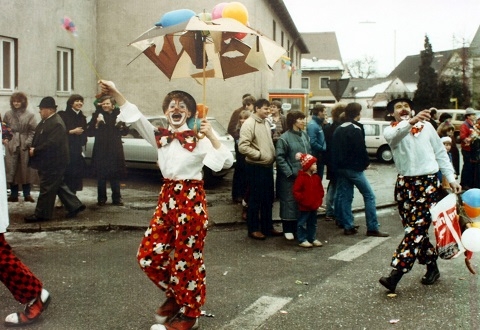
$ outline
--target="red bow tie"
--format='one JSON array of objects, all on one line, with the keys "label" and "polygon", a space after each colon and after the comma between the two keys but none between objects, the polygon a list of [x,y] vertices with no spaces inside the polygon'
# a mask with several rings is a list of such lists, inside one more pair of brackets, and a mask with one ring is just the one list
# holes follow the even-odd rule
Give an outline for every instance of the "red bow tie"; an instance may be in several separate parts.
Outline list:
[{"label": "red bow tie", "polygon": [[155,132],[155,137],[158,149],[170,143],[173,139],[177,139],[184,148],[191,152],[196,147],[197,139],[195,132],[192,130],[187,130],[179,132],[172,132],[167,129],[163,128],[158,128],[158,131]]}]

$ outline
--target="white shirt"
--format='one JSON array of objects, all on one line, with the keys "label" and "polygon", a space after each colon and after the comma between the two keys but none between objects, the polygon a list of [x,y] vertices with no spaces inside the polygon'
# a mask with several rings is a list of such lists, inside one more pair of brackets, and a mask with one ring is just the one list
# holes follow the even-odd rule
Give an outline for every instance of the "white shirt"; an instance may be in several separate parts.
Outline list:
[{"label": "white shirt", "polygon": [[[158,149],[154,133],[156,128],[141,114],[136,105],[127,102],[120,107],[121,112],[118,119],[127,123],[132,123],[142,137],[148,141],[151,145],[157,149],[158,157],[158,164],[164,178],[175,180],[184,180],[189,179],[198,180],[202,180],[202,169],[204,165],[217,172],[218,171],[229,168],[233,165],[233,155],[223,144],[219,149],[215,149],[208,138],[198,139],[196,147],[193,151],[189,151],[183,147],[177,139],[174,139],[168,144]],[[189,130],[188,126],[185,124],[175,131],[180,131]],[[173,131],[171,127],[168,128]]]},{"label": "white shirt", "polygon": [[[455,176],[453,166],[449,158],[445,148],[433,126],[427,122],[420,122],[413,126],[406,120],[400,122],[395,126],[390,125],[384,129],[384,136],[392,150],[395,164],[399,174],[405,176],[419,176],[438,173],[439,168],[450,183],[455,181]],[[416,135],[411,133],[412,127],[420,127],[423,129]]]}]

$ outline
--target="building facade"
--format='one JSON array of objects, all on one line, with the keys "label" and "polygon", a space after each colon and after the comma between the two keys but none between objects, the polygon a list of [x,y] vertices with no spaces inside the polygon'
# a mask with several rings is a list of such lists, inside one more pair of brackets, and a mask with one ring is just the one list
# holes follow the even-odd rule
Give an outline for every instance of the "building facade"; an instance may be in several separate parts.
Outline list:
[{"label": "building facade", "polygon": [[[146,115],[160,114],[163,98],[169,91],[179,89],[189,92],[199,101],[202,97],[203,87],[193,79],[185,78],[169,81],[137,48],[127,46],[133,40],[156,23],[167,12],[179,9],[190,9],[197,13],[209,12],[220,2],[207,0],[191,1],[180,0],[174,1],[84,0],[45,1],[25,0],[3,0],[0,5],[0,30],[2,74],[3,80],[0,86],[0,113],[5,113],[9,108],[9,97],[15,91],[23,91],[29,96],[30,108],[36,112],[40,99],[47,95],[54,96],[60,109],[64,109],[68,98],[73,92],[85,96],[84,112],[88,115],[94,110],[93,101],[98,92],[97,81],[103,79],[114,81],[127,98],[138,105]],[[215,116],[223,124],[227,123],[232,110],[241,105],[241,96],[248,92],[257,97],[268,97],[268,90],[272,88],[286,88],[301,87],[301,72],[293,73],[280,61],[275,64],[271,73],[257,72],[225,80],[217,79],[208,80],[206,86],[207,104],[210,108],[209,115]],[[248,9],[249,25],[286,49],[285,56],[291,60],[292,65],[299,67],[302,54],[308,51],[282,1],[264,0],[247,0],[241,2]],[[70,17],[76,27],[76,36],[62,28],[62,19],[66,16]]]}]

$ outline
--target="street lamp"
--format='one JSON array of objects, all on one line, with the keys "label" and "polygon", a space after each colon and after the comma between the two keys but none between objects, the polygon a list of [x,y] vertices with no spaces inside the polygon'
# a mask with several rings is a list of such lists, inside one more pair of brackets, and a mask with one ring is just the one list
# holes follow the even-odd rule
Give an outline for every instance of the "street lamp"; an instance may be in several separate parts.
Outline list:
[{"label": "street lamp", "polygon": [[455,104],[455,109],[458,109],[458,99],[456,98],[450,98],[450,102],[454,102]]}]

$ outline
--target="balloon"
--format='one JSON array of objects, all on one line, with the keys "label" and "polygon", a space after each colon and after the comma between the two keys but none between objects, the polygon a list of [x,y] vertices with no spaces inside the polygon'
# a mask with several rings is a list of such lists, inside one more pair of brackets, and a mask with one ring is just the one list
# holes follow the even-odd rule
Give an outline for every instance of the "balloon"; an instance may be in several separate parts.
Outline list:
[{"label": "balloon", "polygon": [[231,18],[236,20],[240,22],[245,25],[247,24],[248,20],[248,12],[245,6],[242,4],[238,2],[231,2],[226,5],[223,10],[222,17],[225,18]]},{"label": "balloon", "polygon": [[472,220],[480,216],[480,207],[473,207],[467,204],[464,204],[463,207],[465,211],[465,212]]},{"label": "balloon", "polygon": [[223,17],[222,15],[224,7],[228,4],[224,2],[218,4],[213,8],[212,13],[212,19],[222,18]]},{"label": "balloon", "polygon": [[467,228],[463,233],[461,239],[462,243],[465,248],[466,249],[473,252],[479,252],[480,250],[480,228]]},{"label": "balloon", "polygon": [[201,20],[205,22],[210,22],[212,19],[212,15],[209,13],[202,12],[197,15],[200,19]]},{"label": "balloon", "polygon": [[166,27],[182,23],[183,22],[187,21],[192,17],[196,15],[192,10],[186,9],[178,9],[180,10],[176,10],[165,13],[155,25],[158,26]]},{"label": "balloon", "polygon": [[241,40],[246,37],[247,33],[243,33],[239,32],[240,33],[236,33],[234,36],[236,39]]},{"label": "balloon", "polygon": [[466,191],[466,192],[462,194],[462,199],[465,204],[467,204],[472,207],[480,207],[480,189],[476,188],[474,188]]}]

